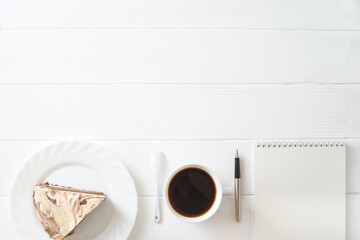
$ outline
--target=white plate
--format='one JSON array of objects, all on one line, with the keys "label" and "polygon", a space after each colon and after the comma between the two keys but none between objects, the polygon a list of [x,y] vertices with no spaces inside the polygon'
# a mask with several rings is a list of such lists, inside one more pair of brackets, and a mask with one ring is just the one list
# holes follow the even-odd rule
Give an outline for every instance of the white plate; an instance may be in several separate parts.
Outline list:
[{"label": "white plate", "polygon": [[35,184],[42,183],[47,181],[54,184],[104,192],[108,196],[107,200],[96,209],[76,228],[75,233],[67,238],[67,240],[118,240],[127,239],[135,223],[137,212],[137,195],[134,182],[126,168],[116,156],[95,144],[79,142],[62,142],[45,148],[36,154],[26,163],[17,176],[13,186],[11,197],[11,209],[13,222],[20,239],[33,240],[49,240],[49,236],[43,229],[37,217],[34,209],[32,197],[33,191],[32,189]]}]

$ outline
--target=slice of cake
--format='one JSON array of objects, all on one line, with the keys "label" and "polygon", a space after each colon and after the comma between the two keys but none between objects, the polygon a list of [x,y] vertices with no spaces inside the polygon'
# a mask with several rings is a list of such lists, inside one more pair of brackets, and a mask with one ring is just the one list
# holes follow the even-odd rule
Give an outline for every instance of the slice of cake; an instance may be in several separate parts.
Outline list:
[{"label": "slice of cake", "polygon": [[37,215],[44,229],[50,236],[53,240],[61,240],[72,234],[74,230],[81,222],[84,218],[104,201],[106,197],[105,193],[77,189],[44,183],[33,186],[33,200]]}]

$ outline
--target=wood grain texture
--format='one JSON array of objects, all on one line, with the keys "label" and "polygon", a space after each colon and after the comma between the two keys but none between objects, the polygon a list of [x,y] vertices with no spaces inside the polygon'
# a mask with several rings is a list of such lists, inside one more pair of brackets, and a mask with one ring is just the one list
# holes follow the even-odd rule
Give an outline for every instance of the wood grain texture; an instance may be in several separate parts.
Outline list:
[{"label": "wood grain texture", "polygon": [[67,30],[53,31],[0,31],[0,84],[22,84],[43,83],[49,84],[100,83],[300,83],[308,82],[327,83],[360,83],[360,32],[322,31],[263,31],[241,30],[172,30],[91,30],[71,31]]},{"label": "wood grain texture", "polygon": [[[253,239],[254,186],[252,145],[256,139],[283,139],[344,138],[347,148],[347,240],[360,240],[360,74],[360,2],[356,0],[226,0],[220,1],[190,0],[119,1],[71,0],[56,1],[0,0],[0,234],[10,240],[17,240],[10,216],[10,195],[12,182],[26,160],[41,148],[56,141],[77,139],[96,142],[113,152],[124,162],[135,180],[139,196],[139,213],[136,225],[130,239]],[[169,211],[163,201],[164,221],[159,226],[153,222],[154,200],[154,180],[151,169],[150,155],[153,150],[162,150],[167,156],[166,176],[178,166],[188,163],[198,163],[212,168],[221,179],[225,196],[218,213],[207,222],[195,225],[179,222]],[[233,222],[233,156],[235,148],[239,148],[243,161],[244,213],[242,224]]]},{"label": "wood grain texture", "polygon": [[360,137],[360,85],[339,86],[335,85],[173,85],[94,85],[60,86],[26,85],[17,86],[9,85],[0,87],[0,140],[50,140],[73,139],[102,140],[176,140],[189,139],[193,140],[212,139],[251,139],[274,138],[327,138]]},{"label": "wood grain texture", "polygon": [[15,231],[15,229],[12,222],[10,204],[10,198],[6,197],[0,197],[0,213],[1,211],[0,220],[0,224],[1,228],[0,229],[1,235],[5,238],[9,240],[19,240]]},{"label": "wood grain texture", "polygon": [[171,213],[163,199],[162,199],[161,204],[163,216],[161,224],[157,224],[153,221],[154,207],[154,197],[140,198],[139,201],[139,213],[135,227],[129,239],[211,239],[241,239],[250,240],[252,236],[253,224],[253,196],[247,196],[243,198],[243,211],[241,224],[235,222],[234,205],[234,198],[231,196],[225,196],[223,199],[219,209],[209,220],[201,223],[185,223],[178,219]]},{"label": "wood grain texture", "polygon": [[92,0],[88,1],[82,0],[77,1],[65,0],[60,2],[41,0],[36,1],[22,0],[0,0],[1,17],[0,28],[22,29],[37,28],[132,28],[274,28],[347,29],[360,29],[359,11],[360,5],[357,0],[299,0],[295,1],[281,0],[272,1],[252,0],[224,0],[220,1],[190,0],[177,1],[173,0],[160,0],[146,1],[142,0],[124,1],[107,0],[101,1]]},{"label": "wood grain texture", "polygon": [[[205,239],[222,239],[233,240],[234,239],[253,240],[253,215],[254,211],[253,196],[249,196],[243,197],[243,212],[241,224],[234,221],[233,196],[225,196],[217,213],[212,218],[205,222],[196,224],[182,222],[176,218],[172,214],[165,205],[164,201],[160,202],[163,212],[163,220],[160,224],[156,224],[153,220],[154,203],[155,199],[152,197],[139,197],[139,212],[135,226],[129,239],[146,239]],[[360,195],[347,195],[347,240],[357,240],[360,233],[358,226],[360,219]],[[18,240],[15,230],[14,230],[10,216],[10,198],[0,198],[0,209],[2,214],[0,216],[1,231],[2,235],[7,237],[8,240]]]},{"label": "wood grain texture", "polygon": [[360,221],[360,197],[359,193],[354,195],[348,195],[347,198],[347,222],[346,220],[347,226],[347,238],[348,240],[352,240],[359,239],[360,233],[359,223]]},{"label": "wood grain texture", "polygon": [[[152,151],[162,150],[167,158],[163,182],[177,168],[186,164],[194,163],[203,165],[213,170],[219,178],[222,184],[224,195],[233,195],[234,155],[235,148],[239,149],[242,162],[243,194],[248,195],[254,195],[254,165],[253,146],[255,141],[243,141],[136,141],[132,142],[124,141],[107,141],[95,142],[112,152],[121,160],[128,169],[134,180],[139,196],[151,196],[155,194],[155,183],[150,158]],[[28,159],[38,151],[53,142],[41,141],[25,141],[3,142],[0,142],[0,159],[6,159],[6,161],[0,161],[0,196],[9,196],[11,192],[11,187],[16,175]],[[347,192],[352,194],[360,192],[360,150],[360,140],[349,139],[345,141],[347,158]]]}]

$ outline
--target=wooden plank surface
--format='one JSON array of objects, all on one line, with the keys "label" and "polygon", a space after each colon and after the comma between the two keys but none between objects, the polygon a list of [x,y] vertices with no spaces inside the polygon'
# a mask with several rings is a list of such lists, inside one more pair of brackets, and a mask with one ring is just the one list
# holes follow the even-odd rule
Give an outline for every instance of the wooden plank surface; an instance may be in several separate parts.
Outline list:
[{"label": "wooden plank surface", "polygon": [[305,138],[327,138],[360,137],[360,85],[241,85],[217,84],[215,85],[60,85],[55,86],[41,85],[5,85],[0,87],[0,140],[51,140],[74,139],[101,140],[175,140],[190,139],[194,140],[211,139]]},{"label": "wooden plank surface", "polygon": [[1,16],[0,28],[10,29],[49,28],[72,28],[76,29],[93,28],[224,28],[282,28],[287,29],[291,28],[328,29],[360,29],[359,11],[360,5],[357,0],[281,0],[272,1],[252,0],[224,0],[220,1],[190,0],[177,1],[173,0],[159,0],[147,1],[139,0],[125,1],[105,0],[101,1],[91,0],[83,0],[73,1],[69,0],[55,1],[39,0],[35,1],[23,0],[1,0],[0,4]]},{"label": "wooden plank surface", "polygon": [[352,195],[347,195],[347,238],[348,240],[352,240],[359,239],[360,233],[359,223],[360,221],[360,194],[356,194]]},{"label": "wooden plank surface", "polygon": [[[222,239],[233,240],[234,239],[253,240],[253,215],[254,211],[253,204],[253,196],[249,196],[243,197],[243,209],[242,222],[237,224],[234,220],[234,210],[233,205],[234,201],[233,196],[225,196],[218,211],[212,218],[205,222],[196,224],[192,223],[184,223],[179,220],[172,214],[163,201],[161,201],[161,205],[163,212],[163,220],[160,224],[156,224],[153,220],[154,206],[154,197],[139,197],[139,214],[133,231],[129,239],[191,239]],[[347,198],[347,240],[357,240],[360,233],[358,225],[360,218],[360,195],[353,195],[349,194]],[[17,236],[10,217],[10,198],[0,198],[0,209],[2,214],[0,221],[2,234],[6,236],[10,240],[18,240]]]},{"label": "wooden plank surface", "polygon": [[[220,179],[223,187],[223,191],[225,195],[233,195],[233,161],[235,148],[239,148],[243,169],[243,194],[248,195],[254,194],[254,162],[253,149],[254,141],[243,140],[245,141],[135,141],[131,142],[127,141],[102,141],[96,143],[104,147],[115,154],[124,164],[128,169],[134,180],[139,196],[152,196],[155,192],[155,186],[154,179],[150,157],[152,152],[158,150],[163,151],[167,159],[166,163],[164,180],[177,168],[183,165],[194,163],[203,165],[213,170]],[[0,161],[0,196],[10,196],[12,183],[15,179],[16,175],[28,159],[30,159],[37,151],[54,142],[42,141],[20,141],[6,142],[0,141],[0,159],[6,159],[6,161]],[[360,150],[360,139],[348,139],[343,141],[346,145],[347,163],[347,193],[360,193]]]},{"label": "wooden plank surface", "polygon": [[1,228],[0,228],[2,236],[9,240],[20,240],[17,238],[17,234],[15,230],[14,226],[12,222],[10,204],[10,198],[8,197],[0,197],[0,210],[1,214],[0,219],[0,224]]},{"label": "wooden plank surface", "polygon": [[253,196],[247,196],[243,198],[243,211],[241,224],[235,222],[234,209],[234,200],[233,196],[225,196],[220,207],[213,217],[207,221],[200,223],[185,223],[175,217],[167,207],[162,198],[161,205],[163,212],[163,216],[161,224],[157,224],[153,221],[154,209],[154,197],[140,198],[139,201],[139,213],[135,227],[130,238],[128,239],[211,239],[241,239],[250,240],[252,236],[253,226]]},{"label": "wooden plank surface", "polygon": [[5,31],[0,31],[0,84],[25,84],[42,83],[46,84],[103,83],[302,83],[306,82],[327,83],[360,83],[360,32],[324,31],[268,31],[234,30],[132,30],[91,30],[71,31],[67,30]]},{"label": "wooden plank surface", "polygon": [[[256,139],[343,139],[347,146],[347,240],[360,240],[360,66],[360,2],[356,0],[277,0],[273,1],[251,0],[225,0],[221,1],[185,0],[178,2],[172,0],[134,1],[95,0],[57,1],[0,0],[0,213],[0,232],[6,239],[17,240],[10,217],[9,198],[12,182],[26,160],[45,145],[62,140],[75,140],[95,141],[116,154],[128,168],[135,180],[139,196],[139,215],[131,239],[240,239],[253,240],[253,159],[252,146]],[[168,160],[166,175],[178,166],[188,163],[198,163],[212,168],[221,179],[225,195],[219,212],[207,222],[195,225],[178,222],[162,202],[164,222],[158,225],[153,222],[154,200],[154,187],[150,163],[150,153],[155,150],[163,150]],[[244,166],[244,216],[241,225],[233,222],[233,151],[239,147]]]}]

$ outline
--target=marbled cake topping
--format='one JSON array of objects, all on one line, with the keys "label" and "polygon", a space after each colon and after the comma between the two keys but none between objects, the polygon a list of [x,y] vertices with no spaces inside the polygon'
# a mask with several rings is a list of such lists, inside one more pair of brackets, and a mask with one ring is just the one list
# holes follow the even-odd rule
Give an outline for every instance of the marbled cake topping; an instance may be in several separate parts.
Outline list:
[{"label": "marbled cake topping", "polygon": [[50,236],[53,240],[61,240],[73,233],[73,232],[76,227],[84,218],[104,201],[107,195],[99,192],[80,190],[72,188],[62,187],[46,183],[44,184],[39,184],[34,186],[33,191],[33,200],[37,215],[44,229]]}]

